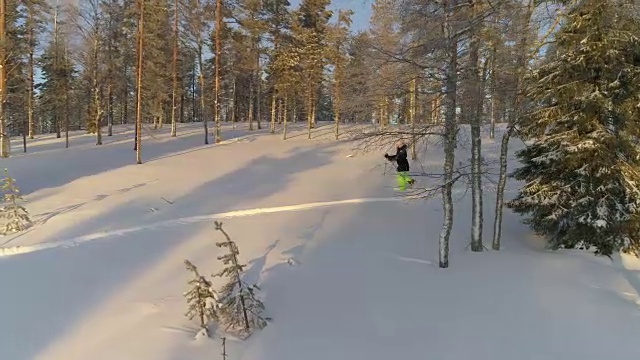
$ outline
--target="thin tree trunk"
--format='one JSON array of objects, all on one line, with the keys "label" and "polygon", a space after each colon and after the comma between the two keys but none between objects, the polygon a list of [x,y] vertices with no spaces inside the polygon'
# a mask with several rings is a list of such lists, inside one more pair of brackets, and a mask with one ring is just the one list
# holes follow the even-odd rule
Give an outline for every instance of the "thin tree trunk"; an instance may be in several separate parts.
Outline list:
[{"label": "thin tree trunk", "polygon": [[233,102],[231,111],[232,111],[231,117],[232,119],[232,126],[234,130],[236,128],[237,118],[237,96],[236,85],[237,79],[234,79],[233,83],[232,96],[232,100]]},{"label": "thin tree trunk", "polygon": [[[471,248],[473,252],[483,252],[482,236],[483,216],[482,194],[481,171],[481,107],[482,109],[481,87],[479,71],[479,58],[480,44],[479,33],[480,29],[475,28],[471,36],[469,59],[470,70],[469,70],[472,87],[472,105],[469,110],[471,134],[471,163],[472,205]],[[472,4],[474,17],[478,13],[477,2]]]},{"label": "thin tree trunk", "polygon": [[340,88],[341,84],[339,79],[337,78],[336,77],[334,86],[335,86],[334,102],[333,106],[334,108],[335,130],[335,140],[339,140],[340,130],[340,104],[341,100],[340,95]]},{"label": "thin tree trunk", "polygon": [[221,40],[222,36],[222,0],[216,0],[216,19],[215,42],[215,97],[214,101],[215,109],[215,142],[220,143],[222,139],[221,138],[220,103],[221,79],[221,71],[220,73],[222,48]]},{"label": "thin tree trunk", "polygon": [[64,59],[65,61],[64,65],[65,69],[64,88],[64,103],[65,109],[64,113],[65,135],[65,148],[69,148],[69,129],[70,125],[69,116],[69,73],[67,72],[70,66],[68,62],[69,57],[67,51],[68,53],[68,46],[65,39],[64,48]]},{"label": "thin tree trunk", "polygon": [[195,71],[196,73],[196,67],[195,62],[192,67],[191,80],[191,87],[192,91],[191,98],[191,113],[192,122],[196,122],[197,112],[196,91],[196,82],[197,84],[196,76]]},{"label": "thin tree trunk", "polygon": [[491,79],[490,81],[491,101],[490,118],[491,116],[490,135],[490,139],[495,139],[496,114],[496,55],[497,49],[496,49],[495,40],[492,44],[491,53]]},{"label": "thin tree trunk", "polygon": [[34,69],[35,65],[34,60],[34,46],[35,36],[33,26],[34,18],[33,20],[34,15],[31,9],[29,9],[28,19],[29,23],[28,32],[28,45],[29,49],[28,60],[28,79],[29,83],[28,90],[28,135],[29,139],[34,139],[35,131],[34,106],[35,86],[34,81]]},{"label": "thin tree trunk", "polygon": [[287,124],[288,120],[287,119],[288,100],[288,96],[285,92],[285,95],[283,103],[283,139],[286,140],[287,138]]},{"label": "thin tree trunk", "polygon": [[311,91],[309,91],[308,99],[307,112],[308,133],[308,139],[312,139],[312,133],[313,123],[312,125],[313,119],[313,96]]},{"label": "thin tree trunk", "polygon": [[113,119],[114,115],[113,106],[113,93],[111,79],[108,85],[107,105],[108,109],[107,117],[108,127],[108,131],[107,136],[110,136],[109,137],[113,135]]},{"label": "thin tree trunk", "polygon": [[277,102],[276,91],[274,87],[272,95],[271,110],[271,118],[270,129],[270,133],[274,135],[276,129],[275,123],[276,125],[276,112]]},{"label": "thin tree trunk", "polygon": [[415,110],[416,102],[416,80],[415,78],[411,80],[410,91],[410,105],[409,114],[411,126],[412,141],[411,142],[411,154],[412,160],[417,160],[417,155],[416,146],[417,138],[415,129],[416,121],[416,108]]},{"label": "thin tree trunk", "polygon": [[139,4],[140,17],[139,20],[138,43],[138,55],[137,78],[137,93],[136,116],[136,139],[135,143],[136,147],[136,160],[137,164],[142,164],[141,151],[142,146],[141,142],[142,124],[142,77],[143,71],[142,64],[143,66],[144,34],[144,0],[138,0]]},{"label": "thin tree trunk", "polygon": [[262,81],[260,77],[260,53],[257,49],[257,44],[256,47],[256,70],[255,68],[256,76],[256,112],[257,128],[258,130],[262,129],[261,120],[261,101],[262,93],[261,89],[262,85]]},{"label": "thin tree trunk", "polygon": [[23,146],[23,152],[26,153],[27,153],[27,139],[28,125],[28,121],[24,121],[23,124],[22,134]]},{"label": "thin tree trunk", "polygon": [[208,129],[207,119],[205,116],[205,103],[204,88],[205,84],[204,73],[204,68],[202,52],[202,46],[201,41],[202,40],[198,39],[198,55],[199,73],[200,95],[200,108],[201,116],[203,123],[205,139],[204,143],[207,145],[209,144]]},{"label": "thin tree trunk", "polygon": [[457,4],[457,0],[449,0],[444,2],[446,16],[444,29],[446,38],[448,42],[448,60],[445,71],[445,151],[444,174],[443,197],[443,209],[444,213],[443,226],[439,240],[439,268],[449,268],[449,241],[454,219],[453,216],[453,204],[452,199],[453,177],[455,154],[456,137],[457,133],[456,112],[457,76],[457,64],[458,38],[454,35],[454,31],[451,18],[455,10]]},{"label": "thin tree trunk", "polygon": [[253,92],[254,94],[253,85],[253,79],[249,79],[249,107],[248,112],[249,130],[253,130],[254,105],[254,99]]},{"label": "thin tree trunk", "polygon": [[526,22],[518,45],[518,51],[516,63],[517,72],[515,93],[512,107],[512,111],[509,117],[506,131],[503,135],[501,143],[500,160],[500,169],[497,189],[492,246],[492,250],[500,250],[501,233],[504,201],[504,192],[506,187],[508,151],[509,141],[514,131],[516,115],[519,110],[519,103],[521,97],[519,93],[525,71],[527,60],[527,54],[529,47],[529,31],[531,22],[535,7],[535,0],[529,0],[525,17]]},{"label": "thin tree trunk", "polygon": [[98,32],[94,33],[93,56],[93,75],[92,73],[93,81],[94,102],[95,110],[96,141],[96,145],[102,145],[102,141],[101,120],[102,116],[100,96],[99,91],[98,68]]},{"label": "thin tree trunk", "polygon": [[[129,110],[129,82],[124,80],[123,106],[123,112],[121,120],[121,125],[127,124],[128,122]],[[124,66],[124,73],[127,74],[129,69],[128,62],[124,61],[125,65]]]},{"label": "thin tree trunk", "polygon": [[172,71],[173,76],[172,93],[171,127],[171,137],[177,137],[177,119],[176,119],[178,83],[178,71],[177,67],[178,61],[178,18],[179,12],[178,10],[179,4],[178,0],[174,0],[174,12],[173,35],[173,48]]}]

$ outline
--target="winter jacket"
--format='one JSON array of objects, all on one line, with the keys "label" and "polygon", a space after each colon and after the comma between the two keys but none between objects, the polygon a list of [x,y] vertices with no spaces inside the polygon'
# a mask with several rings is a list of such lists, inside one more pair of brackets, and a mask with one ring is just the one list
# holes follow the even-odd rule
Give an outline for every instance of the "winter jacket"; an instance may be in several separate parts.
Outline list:
[{"label": "winter jacket", "polygon": [[407,157],[407,145],[403,145],[396,149],[396,155],[391,155],[385,154],[385,158],[390,161],[397,161],[397,172],[406,172],[410,171],[409,163]]}]

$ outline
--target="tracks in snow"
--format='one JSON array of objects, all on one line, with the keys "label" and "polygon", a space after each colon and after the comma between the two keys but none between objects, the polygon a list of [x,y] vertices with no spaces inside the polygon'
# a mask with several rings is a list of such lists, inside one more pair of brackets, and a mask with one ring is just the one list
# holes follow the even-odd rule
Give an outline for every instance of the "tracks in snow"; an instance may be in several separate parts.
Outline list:
[{"label": "tracks in snow", "polygon": [[224,219],[274,213],[300,211],[317,208],[344,205],[383,202],[395,202],[412,200],[412,197],[385,197],[381,198],[361,198],[333,201],[308,203],[295,205],[240,210],[199,216],[188,217],[169,220],[117,230],[106,231],[83,235],[73,238],[31,245],[0,248],[0,257],[5,257],[19,255],[49,249],[74,247],[87,242],[115,237],[143,231],[180,226],[194,223],[210,221],[214,219]]}]

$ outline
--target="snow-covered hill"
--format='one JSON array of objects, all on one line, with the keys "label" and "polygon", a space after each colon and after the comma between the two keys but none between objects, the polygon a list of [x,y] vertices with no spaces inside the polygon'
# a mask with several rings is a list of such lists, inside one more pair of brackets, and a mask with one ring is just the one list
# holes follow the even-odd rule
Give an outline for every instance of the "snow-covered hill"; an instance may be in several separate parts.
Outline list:
[{"label": "snow-covered hill", "polygon": [[[73,133],[70,149],[64,149],[64,140],[46,135],[30,143],[28,155],[20,154],[20,139],[14,140],[14,157],[0,161],[18,181],[36,226],[21,234],[0,238],[0,360],[189,360],[222,358],[218,332],[212,340],[194,340],[196,323],[183,317],[188,276],[182,260],[191,259],[205,275],[218,271],[219,235],[213,228],[213,219],[222,220],[249,268],[248,281],[259,283],[271,324],[246,341],[227,340],[229,360],[365,360],[390,359],[487,360],[640,358],[640,260],[617,256],[614,262],[580,251],[546,252],[542,240],[532,235],[513,213],[505,212],[502,252],[466,253],[470,233],[470,196],[458,189],[449,270],[437,268],[437,241],[442,221],[441,200],[407,201],[393,193],[393,173],[380,153],[353,155],[353,143],[332,141],[332,126],[317,128],[311,141],[302,129],[294,129],[288,141],[264,131],[223,128],[224,143],[204,146],[200,123],[180,126],[178,138],[169,138],[168,129],[144,132],[143,165],[136,165],[131,139],[132,128],[121,127],[98,148],[92,136]],[[440,171],[443,151],[432,142],[412,166],[417,171]],[[490,240],[495,197],[488,183],[485,192],[485,242]],[[484,138],[484,157],[489,161],[498,157],[499,142]],[[459,161],[468,160],[469,148],[463,141],[458,150]],[[509,182],[509,198],[518,185]],[[426,178],[418,178],[418,185],[426,185]]]}]

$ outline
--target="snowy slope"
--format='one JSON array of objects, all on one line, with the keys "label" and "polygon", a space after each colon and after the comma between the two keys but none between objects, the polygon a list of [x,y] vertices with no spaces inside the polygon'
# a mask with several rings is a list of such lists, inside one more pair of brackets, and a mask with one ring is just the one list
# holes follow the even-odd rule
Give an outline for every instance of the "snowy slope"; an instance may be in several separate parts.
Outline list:
[{"label": "snowy slope", "polygon": [[[578,251],[546,252],[542,243],[508,211],[505,215],[503,252],[465,253],[470,234],[470,196],[458,189],[451,253],[451,269],[437,269],[437,243],[442,217],[440,200],[409,202],[393,195],[394,180],[380,153],[352,156],[351,144],[331,140],[332,127],[316,129],[313,141],[302,130],[293,131],[291,140],[282,141],[280,135],[224,128],[224,144],[204,146],[199,124],[181,126],[178,139],[168,138],[167,129],[147,133],[143,148],[144,165],[134,165],[130,129],[121,128],[98,149],[89,135],[73,134],[70,149],[61,149],[65,141],[48,136],[35,140],[29,154],[1,160],[27,195],[27,207],[38,224],[22,235],[0,238],[0,359],[129,360],[188,360],[221,358],[220,340],[193,341],[195,323],[184,319],[187,273],[182,261],[188,257],[206,274],[219,270],[212,217],[221,218],[240,248],[242,260],[249,264],[249,280],[259,282],[272,324],[245,342],[228,340],[228,359],[256,360],[393,359],[570,359],[639,358],[637,335],[640,331],[640,261],[626,257],[613,262]],[[431,143],[413,170],[439,171],[442,157],[440,146]],[[485,242],[490,240],[494,197],[488,185],[485,194]],[[484,157],[489,160],[497,158],[499,143],[484,139]],[[460,162],[469,158],[465,136],[458,150]]]}]

